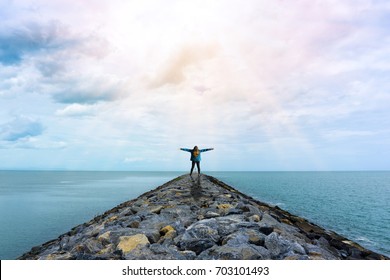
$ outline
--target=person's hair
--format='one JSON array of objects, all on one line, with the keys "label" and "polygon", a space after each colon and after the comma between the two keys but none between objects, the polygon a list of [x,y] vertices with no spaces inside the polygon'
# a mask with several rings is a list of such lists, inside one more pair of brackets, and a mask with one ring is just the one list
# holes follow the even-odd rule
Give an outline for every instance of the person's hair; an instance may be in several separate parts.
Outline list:
[{"label": "person's hair", "polygon": [[194,146],[193,150],[198,150],[198,146]]}]

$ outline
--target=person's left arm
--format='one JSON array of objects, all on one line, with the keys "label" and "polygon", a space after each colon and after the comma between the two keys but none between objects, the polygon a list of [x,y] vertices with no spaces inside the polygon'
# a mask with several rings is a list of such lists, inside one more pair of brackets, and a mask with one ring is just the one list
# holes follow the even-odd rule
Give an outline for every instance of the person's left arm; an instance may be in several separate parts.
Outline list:
[{"label": "person's left arm", "polygon": [[200,152],[204,152],[212,150],[214,150],[214,148],[208,148],[206,149],[201,149]]}]

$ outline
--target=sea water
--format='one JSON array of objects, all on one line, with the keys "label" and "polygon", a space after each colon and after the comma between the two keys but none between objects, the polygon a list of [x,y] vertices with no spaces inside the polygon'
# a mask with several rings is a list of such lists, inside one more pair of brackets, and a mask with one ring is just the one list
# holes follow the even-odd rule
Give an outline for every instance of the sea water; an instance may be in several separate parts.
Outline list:
[{"label": "sea water", "polygon": [[258,200],[277,206],[293,214],[303,217],[320,226],[332,230],[345,237],[352,240],[369,249],[390,257],[390,171],[384,171],[355,172],[228,172],[217,172],[210,174]]},{"label": "sea water", "polygon": [[0,171],[0,259],[15,259],[33,247],[53,239],[68,231],[73,227],[88,221],[123,202],[132,199],[184,173],[178,172],[108,172],[28,171]]},{"label": "sea water", "polygon": [[[55,238],[79,224],[86,222],[123,202],[134,198],[184,173],[180,172],[110,172],[26,171],[0,171],[0,259],[15,259],[33,247]],[[390,256],[390,172],[208,172],[207,174],[214,176],[241,191],[261,201],[277,206],[323,227],[334,231],[374,251]]]}]

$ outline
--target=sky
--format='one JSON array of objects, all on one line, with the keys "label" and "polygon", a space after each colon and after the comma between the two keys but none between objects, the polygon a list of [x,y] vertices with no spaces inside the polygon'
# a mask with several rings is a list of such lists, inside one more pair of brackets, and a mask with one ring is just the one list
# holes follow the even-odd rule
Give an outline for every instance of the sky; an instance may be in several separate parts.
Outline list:
[{"label": "sky", "polygon": [[182,171],[190,169],[190,154],[178,149],[195,147],[216,149],[202,154],[202,171],[355,170],[390,170],[390,2],[386,0],[351,0],[243,1],[239,0],[211,1],[141,1],[119,0],[96,1],[38,0],[0,0],[0,169],[87,170]]}]

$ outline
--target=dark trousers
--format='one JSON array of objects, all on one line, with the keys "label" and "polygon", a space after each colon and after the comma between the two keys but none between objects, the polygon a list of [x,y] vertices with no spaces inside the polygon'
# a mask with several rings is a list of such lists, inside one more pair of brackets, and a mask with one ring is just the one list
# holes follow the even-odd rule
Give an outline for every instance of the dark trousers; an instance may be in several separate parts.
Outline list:
[{"label": "dark trousers", "polygon": [[200,162],[192,161],[192,165],[190,175],[192,175],[194,167],[195,167],[195,163],[196,164],[198,172],[199,175],[200,173]]}]

